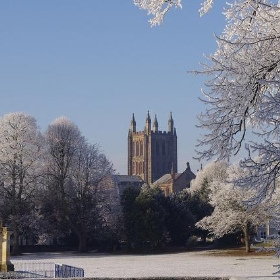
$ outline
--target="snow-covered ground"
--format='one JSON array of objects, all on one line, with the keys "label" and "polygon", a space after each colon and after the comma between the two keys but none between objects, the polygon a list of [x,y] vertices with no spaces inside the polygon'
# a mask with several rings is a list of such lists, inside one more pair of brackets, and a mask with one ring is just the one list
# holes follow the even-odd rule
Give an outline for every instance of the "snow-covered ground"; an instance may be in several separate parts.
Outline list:
[{"label": "snow-covered ground", "polygon": [[141,255],[117,255],[97,253],[84,254],[80,254],[68,252],[56,253],[46,253],[26,254],[16,257],[11,257],[12,263],[25,262],[51,262],[79,267],[84,269],[85,273],[85,277],[128,277],[139,278],[143,277],[176,276],[203,276],[232,277],[232,279],[279,279],[277,275],[272,275],[277,269],[272,266],[280,263],[278,259],[272,256],[249,256],[243,257],[221,256],[214,256],[205,251],[198,252],[189,252],[169,254]]}]

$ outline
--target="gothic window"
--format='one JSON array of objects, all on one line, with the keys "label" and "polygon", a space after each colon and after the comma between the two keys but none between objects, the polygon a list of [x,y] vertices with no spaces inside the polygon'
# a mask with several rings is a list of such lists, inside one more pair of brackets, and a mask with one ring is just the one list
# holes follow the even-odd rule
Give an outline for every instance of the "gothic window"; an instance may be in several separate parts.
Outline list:
[{"label": "gothic window", "polygon": [[143,156],[144,155],[143,148],[143,143],[141,140],[140,145],[140,155]]},{"label": "gothic window", "polygon": [[136,174],[135,162],[133,162],[133,168],[132,173],[135,174]]},{"label": "gothic window", "polygon": [[136,142],[133,142],[133,156],[136,156]]},{"label": "gothic window", "polygon": [[136,156],[139,156],[139,141],[137,141],[136,144]]}]

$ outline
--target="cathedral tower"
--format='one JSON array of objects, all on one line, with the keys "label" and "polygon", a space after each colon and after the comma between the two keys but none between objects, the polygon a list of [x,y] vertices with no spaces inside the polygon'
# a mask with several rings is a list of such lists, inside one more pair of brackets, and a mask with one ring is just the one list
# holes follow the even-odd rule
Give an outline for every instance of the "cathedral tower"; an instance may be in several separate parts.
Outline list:
[{"label": "cathedral tower", "polygon": [[148,110],[144,131],[136,131],[136,122],[133,114],[130,128],[128,134],[128,175],[139,175],[146,182],[150,184],[165,174],[169,174],[173,166],[173,172],[177,173],[177,137],[171,112],[168,121],[168,131],[159,131],[157,118],[155,115],[153,122],[153,126],[151,126],[151,118]]}]

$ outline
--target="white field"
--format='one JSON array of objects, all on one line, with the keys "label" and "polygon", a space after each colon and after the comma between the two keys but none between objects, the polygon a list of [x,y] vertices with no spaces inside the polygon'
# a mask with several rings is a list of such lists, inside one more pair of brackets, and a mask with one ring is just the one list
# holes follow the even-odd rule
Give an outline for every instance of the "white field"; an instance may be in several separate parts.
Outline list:
[{"label": "white field", "polygon": [[23,256],[11,257],[12,263],[25,262],[51,262],[79,267],[84,269],[85,273],[85,277],[109,277],[114,278],[123,277],[127,278],[156,277],[164,276],[168,277],[179,276],[185,277],[190,276],[229,277],[233,279],[254,279],[258,280],[265,279],[279,279],[279,275],[273,275],[277,268],[272,266],[279,264],[279,260],[272,256],[248,256],[244,257],[222,256],[214,256],[210,253],[206,251],[190,252],[167,254],[141,255],[117,255],[101,253],[78,254],[73,252],[24,254]]}]

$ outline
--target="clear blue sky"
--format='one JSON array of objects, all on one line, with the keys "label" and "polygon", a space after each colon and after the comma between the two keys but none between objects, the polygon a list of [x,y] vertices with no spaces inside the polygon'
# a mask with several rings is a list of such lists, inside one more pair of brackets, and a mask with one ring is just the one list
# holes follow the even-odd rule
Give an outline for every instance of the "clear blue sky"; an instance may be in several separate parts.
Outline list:
[{"label": "clear blue sky", "polygon": [[0,116],[12,112],[24,112],[35,117],[43,132],[56,117],[66,116],[78,126],[85,137],[92,143],[97,143],[112,162],[117,172],[127,175],[127,135],[133,112],[137,123],[137,130],[143,130],[148,109],[153,119],[156,113],[160,130],[166,130],[169,112],[172,111],[178,138],[178,163],[180,172],[184,170],[188,160],[194,172],[201,164],[193,160],[196,141],[202,132],[196,127],[198,114],[203,110],[203,106],[198,99],[205,77],[188,74],[189,70],[199,69],[199,62],[204,61],[203,54],[214,53],[216,46],[214,33],[221,34],[225,24],[224,17],[221,13],[224,1],[216,1],[213,10],[201,19],[198,13],[199,1],[183,1],[183,9],[174,9],[167,15],[163,26],[150,28],[146,12],[135,7],[132,0],[39,0],[0,0]]}]

